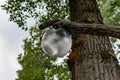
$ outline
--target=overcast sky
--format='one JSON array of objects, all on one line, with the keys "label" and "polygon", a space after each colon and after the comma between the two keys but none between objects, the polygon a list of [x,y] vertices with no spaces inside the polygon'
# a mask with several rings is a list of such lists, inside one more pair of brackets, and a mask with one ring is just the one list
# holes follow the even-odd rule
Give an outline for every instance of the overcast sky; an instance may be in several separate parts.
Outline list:
[{"label": "overcast sky", "polygon": [[[16,76],[17,78],[16,70],[20,69],[20,65],[17,62],[17,58],[18,54],[22,52],[22,47],[21,47],[23,43],[22,40],[27,37],[29,36],[27,32],[24,31],[17,27],[17,25],[15,23],[11,22],[8,21],[9,16],[8,13],[7,15],[5,11],[1,10],[1,7],[0,10],[0,80],[15,80]],[[5,0],[0,0],[0,5],[3,4],[4,4]],[[27,25],[33,25],[33,21],[31,21],[29,20],[30,23]]]}]

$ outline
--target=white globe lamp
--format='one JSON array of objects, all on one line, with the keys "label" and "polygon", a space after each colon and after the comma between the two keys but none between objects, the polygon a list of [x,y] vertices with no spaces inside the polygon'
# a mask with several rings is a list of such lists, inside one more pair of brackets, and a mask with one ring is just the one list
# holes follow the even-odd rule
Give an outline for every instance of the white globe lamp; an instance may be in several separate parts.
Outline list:
[{"label": "white globe lamp", "polygon": [[50,29],[46,31],[43,35],[41,42],[42,48],[44,51],[44,52],[53,57],[62,57],[67,54],[70,50],[72,45],[72,40],[71,36],[67,31],[62,28],[57,29],[51,28]]}]

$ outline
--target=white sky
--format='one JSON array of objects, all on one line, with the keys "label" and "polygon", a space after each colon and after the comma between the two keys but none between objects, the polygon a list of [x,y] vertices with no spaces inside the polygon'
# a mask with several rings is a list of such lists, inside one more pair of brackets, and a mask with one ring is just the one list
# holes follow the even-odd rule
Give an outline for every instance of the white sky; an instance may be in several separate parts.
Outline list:
[{"label": "white sky", "polygon": [[[22,40],[27,37],[29,36],[27,32],[24,31],[17,27],[17,25],[15,23],[11,22],[8,21],[9,16],[8,13],[7,15],[5,11],[1,10],[1,7],[0,9],[0,80],[15,80],[15,79],[17,76],[16,72],[19,68],[20,70],[20,66],[17,62],[17,58],[18,54],[22,52],[22,47],[21,47],[23,43]],[[0,5],[4,3],[6,1],[4,0],[0,0]],[[33,21],[30,21],[29,19],[30,24],[29,22],[29,25],[33,25],[32,24],[34,25]]]}]

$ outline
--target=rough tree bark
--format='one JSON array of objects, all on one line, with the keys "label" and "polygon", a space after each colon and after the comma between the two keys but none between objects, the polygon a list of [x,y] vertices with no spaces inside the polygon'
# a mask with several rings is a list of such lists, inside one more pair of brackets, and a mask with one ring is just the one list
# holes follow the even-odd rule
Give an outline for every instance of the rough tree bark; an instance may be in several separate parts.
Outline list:
[{"label": "rough tree bark", "polygon": [[[120,80],[120,69],[118,63],[118,62],[115,56],[112,48],[108,37],[106,36],[87,35],[82,35],[78,33],[74,30],[72,30],[73,39],[73,43],[72,52],[69,57],[68,61],[68,65],[70,70],[72,74],[72,80]],[[100,13],[100,11],[98,8],[98,4],[97,6],[96,0],[69,0],[70,11],[71,21],[73,21],[81,23],[94,23],[103,24],[103,19]]]}]

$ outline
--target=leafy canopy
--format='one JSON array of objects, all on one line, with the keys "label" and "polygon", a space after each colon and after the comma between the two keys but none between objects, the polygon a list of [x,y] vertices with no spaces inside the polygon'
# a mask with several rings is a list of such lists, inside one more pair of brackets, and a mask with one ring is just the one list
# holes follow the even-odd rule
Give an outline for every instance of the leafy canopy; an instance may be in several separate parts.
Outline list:
[{"label": "leafy canopy", "polygon": [[[19,54],[18,59],[19,64],[21,64],[22,68],[22,70],[18,70],[17,72],[18,74],[18,78],[15,80],[54,80],[56,77],[61,80],[69,80],[71,77],[70,73],[67,67],[66,59],[60,64],[59,65],[56,63],[57,59],[52,58],[47,55],[43,52],[41,48],[40,37],[42,33],[42,31],[37,28],[39,27],[35,27],[35,26],[31,28],[30,29],[30,38],[25,39],[24,42],[23,48],[24,50],[24,54]],[[18,26],[25,30],[29,29],[28,28],[26,25],[27,23],[27,19],[29,18],[33,18],[36,20],[36,24],[38,24],[41,22],[52,19],[68,19],[69,15],[68,14],[68,1],[54,0],[8,0],[5,5],[1,6],[10,14],[10,21],[13,21],[18,24]]]}]

